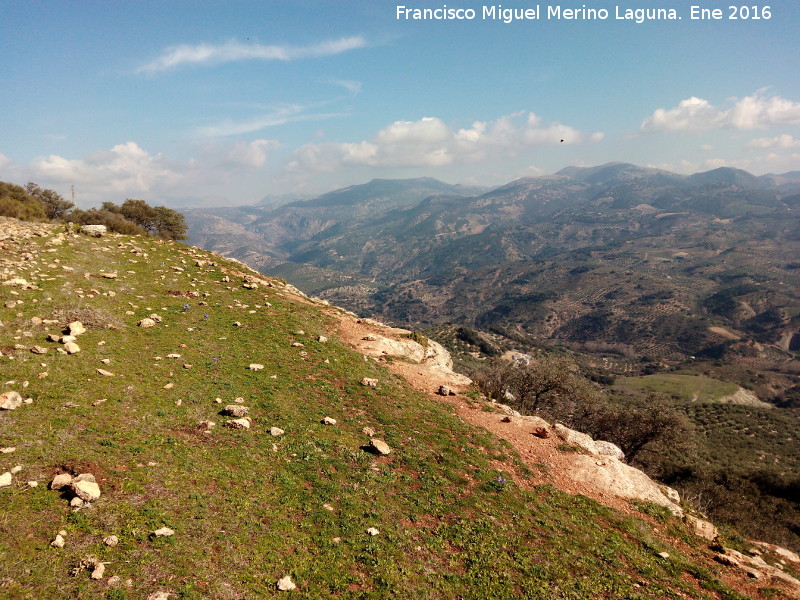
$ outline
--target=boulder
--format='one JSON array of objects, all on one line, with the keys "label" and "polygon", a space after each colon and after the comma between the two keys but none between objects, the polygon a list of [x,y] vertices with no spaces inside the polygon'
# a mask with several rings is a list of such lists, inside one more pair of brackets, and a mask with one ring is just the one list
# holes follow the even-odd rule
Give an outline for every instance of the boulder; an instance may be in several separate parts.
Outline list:
[{"label": "boulder", "polygon": [[613,458],[617,460],[624,461],[625,457],[624,453],[617,445],[607,441],[595,440],[594,443],[595,448],[598,455]]},{"label": "boulder", "polygon": [[72,484],[73,478],[71,474],[67,473],[62,473],[55,476],[50,485],[51,490],[59,490],[63,488]]},{"label": "boulder", "polygon": [[376,452],[381,455],[387,455],[391,453],[391,449],[389,445],[384,441],[380,439],[376,438],[370,438],[370,448]]},{"label": "boulder", "polygon": [[684,511],[667,497],[662,490],[660,485],[651,479],[641,471],[614,459],[580,454],[575,454],[572,459],[572,468],[564,473],[571,479],[581,484],[590,486],[601,492],[612,494],[622,498],[652,502],[667,508],[675,515],[682,516]]},{"label": "boulder", "polygon": [[14,391],[8,391],[0,395],[0,409],[5,410],[14,410],[23,404],[23,398],[18,392]]},{"label": "boulder", "polygon": [[106,234],[107,230],[106,225],[82,225],[80,228],[80,232],[90,236],[91,237],[102,237]]},{"label": "boulder", "polygon": [[714,540],[718,537],[719,533],[716,527],[711,523],[702,519],[689,515],[684,515],[684,521],[693,533],[710,541]]},{"label": "boulder", "polygon": [[81,350],[79,346],[74,342],[67,342],[63,347],[67,354],[75,354],[79,352]]},{"label": "boulder", "polygon": [[101,494],[99,486],[96,482],[85,480],[80,481],[73,481],[72,488],[76,496],[85,502],[91,502],[97,500]]},{"label": "boulder", "polygon": [[68,324],[67,328],[69,335],[76,336],[80,335],[86,332],[87,330],[83,323],[79,321],[75,321]]},{"label": "boulder", "polygon": [[239,418],[247,415],[249,411],[249,408],[242,405],[237,404],[233,405],[229,405],[225,406],[223,412],[230,416]]}]

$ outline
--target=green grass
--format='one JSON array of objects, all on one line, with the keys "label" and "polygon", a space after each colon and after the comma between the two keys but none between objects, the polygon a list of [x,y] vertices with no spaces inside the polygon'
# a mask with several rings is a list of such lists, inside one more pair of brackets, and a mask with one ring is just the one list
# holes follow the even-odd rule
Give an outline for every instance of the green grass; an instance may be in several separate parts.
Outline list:
[{"label": "green grass", "polygon": [[[723,589],[729,598],[738,597],[720,582],[710,562],[665,562],[653,551],[670,547],[645,524],[580,496],[570,496],[553,488],[519,485],[509,474],[519,458],[499,441],[462,423],[448,408],[416,393],[389,372],[336,341],[332,317],[273,288],[243,289],[242,266],[198,250],[145,238],[77,236],[48,253],[47,239],[34,238],[0,255],[11,262],[27,251],[34,258],[12,267],[38,287],[12,296],[10,287],[0,287],[0,347],[23,346],[0,360],[5,389],[19,389],[34,402],[0,415],[0,447],[16,446],[16,453],[0,455],[0,471],[23,465],[12,486],[0,490],[0,598],[143,599],[160,588],[186,599],[279,597],[275,581],[289,573],[298,586],[295,598],[343,598],[713,598],[705,589]],[[56,472],[94,472],[103,491],[100,499],[76,513],[48,484]],[[98,321],[77,339],[82,352],[63,356],[46,337],[66,324],[32,325],[30,319],[72,315],[74,310]],[[219,410],[240,396],[254,421],[249,432],[224,428]],[[69,575],[89,555],[108,563],[105,577],[120,576],[120,588],[90,580],[87,569]],[[394,450],[384,458],[365,452],[364,426],[372,427]],[[136,322],[155,312],[163,319],[154,328],[142,329]],[[48,545],[61,528],[67,531],[65,549]],[[154,538],[151,532],[166,525],[176,532],[172,538]],[[218,422],[209,435],[196,426],[203,418]],[[358,385],[363,376],[380,379],[376,389]],[[121,540],[116,548],[103,545],[103,537],[114,534]],[[195,258],[216,261],[218,266],[194,267]],[[29,353],[32,345],[48,346],[46,356]],[[103,279],[96,274],[114,269],[118,279]],[[324,415],[338,419],[335,427],[320,424]],[[272,425],[286,430],[279,438],[269,434]],[[11,298],[24,300],[12,309],[3,305]],[[260,372],[247,369],[250,362],[266,365]],[[378,527],[379,536],[366,535],[367,527]],[[99,375],[98,367],[113,372],[114,378]]]},{"label": "green grass", "polygon": [[656,374],[636,377],[622,377],[617,379],[614,388],[623,392],[643,394],[654,393],[664,394],[683,401],[704,403],[713,402],[718,402],[723,398],[736,392],[739,387],[735,384],[701,376],[674,374]]}]

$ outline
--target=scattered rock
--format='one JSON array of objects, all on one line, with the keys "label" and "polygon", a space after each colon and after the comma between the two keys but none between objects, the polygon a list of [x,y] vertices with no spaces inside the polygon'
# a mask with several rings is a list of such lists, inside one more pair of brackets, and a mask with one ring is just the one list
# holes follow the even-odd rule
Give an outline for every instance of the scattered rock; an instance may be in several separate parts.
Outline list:
[{"label": "scattered rock", "polygon": [[366,529],[366,533],[367,533],[371,536],[377,536],[380,532],[377,528],[373,527],[370,527]]},{"label": "scattered rock", "polygon": [[172,594],[168,592],[164,591],[158,591],[149,595],[146,600],[168,600]]},{"label": "scattered rock", "polygon": [[14,410],[23,404],[23,399],[21,395],[15,391],[8,391],[0,395],[0,409],[5,410]]},{"label": "scattered rock", "polygon": [[66,329],[68,330],[69,335],[73,336],[77,336],[82,334],[86,332],[87,330],[83,323],[79,321],[75,321],[68,324]]},{"label": "scattered rock", "polygon": [[272,436],[277,437],[278,437],[284,434],[285,432],[284,430],[278,427],[271,427],[269,431]]},{"label": "scattered rock", "polygon": [[362,432],[366,435],[370,437],[375,437],[376,433],[374,429],[370,427],[363,427]]},{"label": "scattered rock", "polygon": [[85,480],[78,481],[77,480],[72,482],[72,488],[76,496],[85,502],[91,502],[97,500],[101,494],[99,486],[96,482]]},{"label": "scattered rock", "polygon": [[47,353],[48,352],[48,348],[43,347],[34,345],[36,346],[31,347],[30,351],[35,354],[42,355]]},{"label": "scattered rock", "polygon": [[441,385],[438,390],[438,394],[444,396],[456,395],[456,393],[449,387],[445,385]]},{"label": "scattered rock", "polygon": [[103,578],[105,569],[105,565],[103,563],[97,562],[91,574],[91,579],[95,580],[99,580]]},{"label": "scattered rock", "polygon": [[294,583],[289,575],[287,575],[278,580],[277,585],[278,590],[283,591],[291,591],[296,589],[296,584]]},{"label": "scattered rock", "polygon": [[259,371],[264,369],[264,365],[262,364],[252,363],[249,365],[249,369],[253,371]]},{"label": "scattered rock", "polygon": [[57,548],[63,548],[65,545],[65,541],[64,537],[60,534],[59,534],[51,541],[50,546]]},{"label": "scattered rock", "polygon": [[111,535],[106,537],[103,539],[104,544],[110,547],[113,547],[118,545],[119,541],[118,537],[115,535]]},{"label": "scattered rock", "polygon": [[143,328],[154,327],[156,323],[153,319],[149,318],[143,318],[145,319],[141,319],[138,323],[138,327],[139,326]]},{"label": "scattered rock", "polygon": [[380,455],[387,455],[391,453],[391,449],[389,445],[384,441],[380,439],[374,437],[370,439],[370,447]]},{"label": "scattered rock", "polygon": [[10,470],[10,472],[12,475],[16,475],[17,474],[23,470],[23,468],[21,465],[17,465]]},{"label": "scattered rock", "polygon": [[335,425],[337,424],[337,420],[333,418],[327,416],[322,419],[322,424],[327,425]]},{"label": "scattered rock", "polygon": [[360,382],[361,386],[372,387],[377,387],[378,383],[378,379],[370,378],[366,378],[365,376]]},{"label": "scattered rock", "polygon": [[662,552],[658,553],[658,556],[664,559],[668,559],[670,556],[670,554],[666,552]]},{"label": "scattered rock", "polygon": [[3,447],[5,448],[0,448],[0,453],[6,454],[15,452],[16,451],[16,447]]},{"label": "scattered rock", "polygon": [[63,347],[67,354],[75,354],[79,352],[81,350],[79,346],[74,342],[67,342]]},{"label": "scattered rock", "polygon": [[212,421],[208,420],[202,420],[198,422],[198,424],[205,432],[208,432],[215,427],[216,423]]},{"label": "scattered rock", "polygon": [[71,474],[67,473],[62,473],[55,476],[52,481],[50,485],[50,489],[55,490],[59,490],[72,484],[73,478]]},{"label": "scattered rock", "polygon": [[107,230],[106,225],[82,225],[79,231],[89,236],[98,238],[102,237],[106,234]]},{"label": "scattered rock", "polygon": [[250,430],[252,420],[248,417],[245,417],[226,421],[223,426],[235,429]]},{"label": "scattered rock", "polygon": [[99,374],[106,377],[113,377],[116,375],[106,370],[97,368],[96,372]]},{"label": "scattered rock", "polygon": [[714,540],[718,537],[719,533],[716,527],[711,523],[702,519],[689,515],[685,515],[684,520],[694,534],[704,538],[710,541]]},{"label": "scattered rock", "polygon": [[5,472],[0,475],[0,487],[9,487],[12,483],[13,477],[11,472]]},{"label": "scattered rock", "polygon": [[163,527],[153,532],[153,536],[158,537],[169,537],[174,535],[175,531],[167,527]]},{"label": "scattered rock", "polygon": [[230,416],[235,417],[243,417],[247,415],[249,411],[248,407],[236,404],[238,405],[227,405],[223,410],[224,413]]},{"label": "scattered rock", "polygon": [[318,338],[318,342],[322,343],[326,343],[328,340],[327,336],[321,335]]}]

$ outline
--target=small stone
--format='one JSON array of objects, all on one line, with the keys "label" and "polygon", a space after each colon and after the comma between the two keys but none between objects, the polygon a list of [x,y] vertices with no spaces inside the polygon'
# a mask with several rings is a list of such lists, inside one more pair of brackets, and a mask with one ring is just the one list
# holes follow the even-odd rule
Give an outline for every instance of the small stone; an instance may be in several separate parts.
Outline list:
[{"label": "small stone", "polygon": [[366,435],[370,437],[375,437],[376,433],[374,429],[370,427],[363,427],[362,432]]},{"label": "small stone", "polygon": [[360,382],[361,386],[371,387],[377,387],[378,381],[378,379],[370,378],[363,378]]},{"label": "small stone", "polygon": [[58,548],[63,548],[65,545],[65,541],[64,537],[60,534],[59,534],[55,536],[55,538],[51,541],[50,545],[53,547]]},{"label": "small stone", "polygon": [[96,372],[99,374],[106,377],[113,377],[116,375],[106,370],[97,368]]},{"label": "small stone", "polygon": [[103,539],[104,544],[110,547],[113,547],[118,545],[119,541],[118,537],[115,535],[111,535],[106,537]]},{"label": "small stone", "polygon": [[251,426],[251,419],[247,417],[237,419],[229,420],[224,423],[224,426],[227,427],[236,429],[249,430]]},{"label": "small stone", "polygon": [[149,595],[146,600],[169,600],[169,596],[173,595],[168,592],[164,591],[158,591]]},{"label": "small stone", "polygon": [[16,451],[16,447],[3,447],[5,448],[0,448],[0,453],[6,454],[15,452]]},{"label": "small stone", "polygon": [[169,537],[175,534],[174,530],[167,527],[163,527],[154,531],[153,534],[156,537]]},{"label": "small stone", "polygon": [[367,533],[371,536],[377,536],[380,532],[377,528],[373,527],[370,527],[366,529],[366,533]]},{"label": "small stone", "polygon": [[391,453],[391,449],[388,444],[384,441],[377,438],[370,438],[370,447],[375,450],[378,454],[383,455],[387,455]]},{"label": "small stone", "polygon": [[13,480],[13,476],[9,471],[4,473],[0,474],[0,487],[6,487],[11,485]]},{"label": "small stone", "polygon": [[326,343],[328,340],[327,336],[321,335],[318,338],[318,342],[322,343]]},{"label": "small stone", "polygon": [[444,385],[440,385],[438,390],[438,394],[443,396],[447,396],[451,395],[451,390],[448,386]]},{"label": "small stone", "polygon": [[106,365],[110,364],[111,360],[112,359],[105,358],[103,359],[101,359],[100,362],[105,365]]},{"label": "small stone", "polygon": [[115,576],[110,577],[107,581],[107,585],[110,587],[115,587],[120,585],[121,583],[121,577],[115,575]]},{"label": "small stone", "polygon": [[227,405],[224,409],[225,414],[235,417],[243,417],[247,415],[249,411],[248,407],[236,404],[234,405]]},{"label": "small stone", "polygon": [[50,485],[50,489],[55,490],[59,490],[67,486],[71,485],[73,478],[69,473],[62,473],[55,476],[52,481]]},{"label": "small stone", "polygon": [[69,335],[76,336],[80,335],[86,332],[87,330],[83,323],[79,321],[75,321],[68,324],[67,328],[69,332]]},{"label": "small stone", "polygon": [[46,354],[48,352],[48,348],[43,347],[39,346],[32,346],[30,350],[32,353],[40,355]]},{"label": "small stone", "polygon": [[174,383],[171,382],[164,385],[162,389],[171,389],[174,387]]},{"label": "small stone", "polygon": [[335,425],[337,424],[337,420],[333,418],[327,416],[322,419],[322,423],[325,425]]},{"label": "small stone", "polygon": [[209,431],[215,427],[216,423],[212,421],[208,420],[202,420],[198,422],[199,426],[206,431]]},{"label": "small stone", "polygon": [[99,580],[103,578],[104,573],[105,569],[105,565],[102,563],[97,563],[94,568],[91,574],[91,579],[95,580]]},{"label": "small stone", "polygon": [[33,488],[38,487],[38,481],[32,480],[33,481],[28,481],[27,484],[29,488]]},{"label": "small stone", "polygon": [[264,369],[264,365],[262,364],[253,363],[249,365],[249,369],[253,371],[259,371]]},{"label": "small stone", "polygon": [[81,350],[79,346],[74,342],[69,342],[65,344],[64,345],[64,349],[67,353],[68,354],[75,354],[79,352]]},{"label": "small stone", "polygon": [[670,554],[666,552],[662,552],[658,553],[658,556],[664,559],[668,559],[670,556]]},{"label": "small stone", "polygon": [[23,470],[23,468],[21,465],[17,465],[10,470],[10,472],[12,475],[16,475],[17,474]]},{"label": "small stone", "polygon": [[272,436],[277,437],[282,435],[286,432],[284,430],[278,427],[271,427],[269,431]]},{"label": "small stone", "polygon": [[143,318],[145,319],[141,319],[138,323],[138,326],[143,328],[147,328],[155,326],[156,322],[153,319],[149,318]]},{"label": "small stone", "polygon": [[77,337],[72,335],[63,335],[65,336],[61,336],[58,340],[60,343],[65,344],[71,342],[75,342],[77,339]]},{"label": "small stone", "polygon": [[80,497],[76,496],[70,500],[70,506],[74,508],[81,508],[85,503]]},{"label": "small stone", "polygon": [[331,505],[327,503],[325,503],[321,506],[326,510],[330,511],[334,511],[334,507]]},{"label": "small stone", "polygon": [[295,590],[297,586],[294,583],[289,575],[286,575],[277,582],[277,586],[278,590],[283,591],[290,591]]}]

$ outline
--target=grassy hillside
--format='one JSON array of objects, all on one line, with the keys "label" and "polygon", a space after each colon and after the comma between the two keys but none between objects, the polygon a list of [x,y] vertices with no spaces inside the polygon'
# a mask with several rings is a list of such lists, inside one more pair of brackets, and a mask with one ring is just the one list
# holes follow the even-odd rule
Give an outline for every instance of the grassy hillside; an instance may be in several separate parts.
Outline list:
[{"label": "grassy hillside", "polygon": [[[287,574],[298,587],[289,598],[624,598],[628,599],[786,597],[765,582],[733,580],[728,569],[709,560],[705,546],[674,520],[629,516],[550,487],[526,485],[526,470],[505,445],[456,419],[448,408],[418,394],[375,362],[351,351],[332,336],[332,319],[318,307],[250,276],[242,265],[193,248],[145,237],[58,235],[56,226],[2,223],[0,238],[0,366],[3,392],[17,391],[33,402],[0,413],[0,473],[20,465],[11,485],[0,489],[0,598],[146,599],[163,590],[172,598],[252,599],[283,596],[275,584]],[[57,473],[93,473],[103,495],[81,509],[71,509],[68,495],[48,488]],[[248,431],[223,427],[225,405],[248,406],[253,425]],[[78,319],[88,328],[74,340],[80,351],[66,355],[66,345],[47,339]],[[386,457],[368,451],[367,426],[393,449]],[[94,581],[89,574],[97,563],[105,564],[104,578]],[[50,546],[59,531],[66,531],[64,548]],[[376,388],[358,384],[365,376],[379,380]],[[175,533],[164,538],[153,533],[165,526]],[[137,325],[154,314],[154,327]],[[103,541],[113,534],[120,542],[113,547]],[[322,425],[325,416],[336,419],[336,425]],[[199,421],[217,422],[209,431]]]}]

